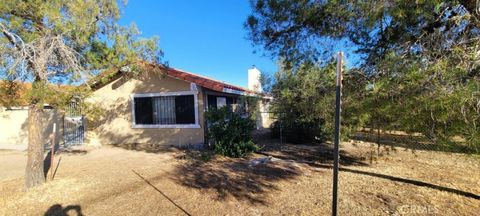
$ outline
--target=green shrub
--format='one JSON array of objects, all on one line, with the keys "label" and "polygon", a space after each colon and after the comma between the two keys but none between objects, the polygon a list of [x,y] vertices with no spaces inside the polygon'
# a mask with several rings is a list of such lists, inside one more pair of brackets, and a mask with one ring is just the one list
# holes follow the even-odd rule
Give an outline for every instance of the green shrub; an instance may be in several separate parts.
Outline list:
[{"label": "green shrub", "polygon": [[248,117],[243,117],[238,114],[227,107],[224,107],[219,109],[212,109],[206,112],[206,116],[208,124],[208,137],[209,143],[213,146],[215,153],[230,157],[243,157],[259,148],[253,143],[251,133],[255,126],[254,120]]}]

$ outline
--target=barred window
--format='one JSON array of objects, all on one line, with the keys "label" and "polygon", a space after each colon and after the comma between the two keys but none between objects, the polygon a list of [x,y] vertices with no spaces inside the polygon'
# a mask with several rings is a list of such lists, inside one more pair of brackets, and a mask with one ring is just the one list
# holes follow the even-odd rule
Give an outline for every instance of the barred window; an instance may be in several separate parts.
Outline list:
[{"label": "barred window", "polygon": [[165,126],[170,127],[194,126],[198,126],[196,114],[196,98],[194,94],[176,93],[166,93],[166,95],[160,93],[156,94],[139,94],[133,95],[133,108],[134,126],[159,127]]}]

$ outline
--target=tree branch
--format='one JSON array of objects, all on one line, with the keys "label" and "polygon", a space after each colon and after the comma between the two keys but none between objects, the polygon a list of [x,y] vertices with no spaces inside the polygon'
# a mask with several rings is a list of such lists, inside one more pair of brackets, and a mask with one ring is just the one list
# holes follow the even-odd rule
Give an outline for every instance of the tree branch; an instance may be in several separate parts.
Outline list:
[{"label": "tree branch", "polygon": [[[6,28],[4,24],[0,23],[0,30],[2,33],[7,39],[13,47],[15,47],[20,54],[22,59],[26,61],[31,69],[35,71],[36,67],[37,63],[36,65],[34,58],[35,56],[35,52],[34,50],[30,51],[33,52],[33,56],[30,52],[21,37],[11,32]],[[35,74],[35,80],[39,80],[38,74]]]}]

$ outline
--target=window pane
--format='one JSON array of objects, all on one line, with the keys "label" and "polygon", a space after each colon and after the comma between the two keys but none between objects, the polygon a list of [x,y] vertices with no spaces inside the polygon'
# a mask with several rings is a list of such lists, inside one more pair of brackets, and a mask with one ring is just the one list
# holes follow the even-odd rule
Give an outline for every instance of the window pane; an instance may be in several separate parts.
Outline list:
[{"label": "window pane", "polygon": [[217,102],[216,100],[217,104],[217,108],[221,108],[227,105],[227,99],[224,97],[217,97]]},{"label": "window pane", "polygon": [[229,105],[235,104],[235,98],[233,97],[226,97],[226,104]]},{"label": "window pane", "polygon": [[175,106],[176,124],[195,124],[195,117],[194,100],[194,96],[192,95],[187,95],[183,96],[179,96],[175,97]]},{"label": "window pane", "polygon": [[153,100],[153,120],[154,124],[158,124],[162,125],[169,124],[176,124],[175,105],[175,97],[173,96],[164,96],[160,97],[154,97]]},{"label": "window pane", "polygon": [[[229,96],[224,96],[208,95],[207,99],[208,103],[208,108],[212,108],[216,109],[221,107],[225,104],[229,107],[233,107],[233,105],[237,103],[237,98]],[[219,105],[219,99],[217,98],[224,98],[220,100],[224,100],[225,98],[225,103],[222,102],[221,104],[222,104],[220,107]]]},{"label": "window pane", "polygon": [[208,95],[207,100],[208,98],[208,108],[212,108],[216,109],[217,107],[217,99],[216,99],[217,97],[213,95]]},{"label": "window pane", "polygon": [[153,124],[152,111],[152,102],[151,98],[134,98],[134,106],[135,124]]},{"label": "window pane", "polygon": [[135,124],[145,124],[164,125],[187,124],[195,124],[195,104],[193,95],[183,95],[181,96],[171,96],[149,97],[144,97],[134,98],[134,106]]}]

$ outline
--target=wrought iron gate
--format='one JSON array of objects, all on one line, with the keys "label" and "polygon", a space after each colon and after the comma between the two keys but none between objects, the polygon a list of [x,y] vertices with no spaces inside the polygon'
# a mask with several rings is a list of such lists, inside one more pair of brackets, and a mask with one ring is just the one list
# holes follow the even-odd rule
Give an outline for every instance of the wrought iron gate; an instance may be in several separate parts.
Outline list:
[{"label": "wrought iron gate", "polygon": [[64,142],[66,146],[80,145],[84,143],[85,131],[85,119],[81,111],[80,101],[75,99],[71,101],[71,102],[65,111],[64,124]]}]

